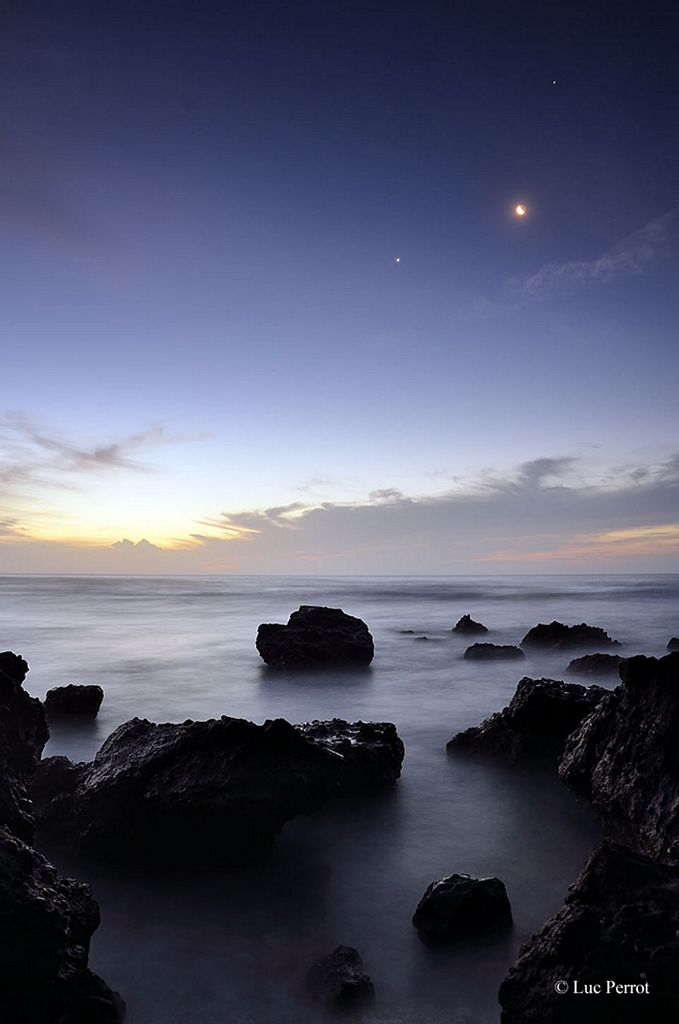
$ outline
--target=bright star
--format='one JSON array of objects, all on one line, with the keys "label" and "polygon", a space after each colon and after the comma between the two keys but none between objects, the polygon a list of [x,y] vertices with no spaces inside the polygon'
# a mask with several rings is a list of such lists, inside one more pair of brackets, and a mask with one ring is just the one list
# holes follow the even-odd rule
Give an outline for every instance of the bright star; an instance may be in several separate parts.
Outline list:
[{"label": "bright star", "polygon": [[522,203],[515,205],[514,212],[517,217],[521,218],[525,216],[527,212],[526,206]]}]

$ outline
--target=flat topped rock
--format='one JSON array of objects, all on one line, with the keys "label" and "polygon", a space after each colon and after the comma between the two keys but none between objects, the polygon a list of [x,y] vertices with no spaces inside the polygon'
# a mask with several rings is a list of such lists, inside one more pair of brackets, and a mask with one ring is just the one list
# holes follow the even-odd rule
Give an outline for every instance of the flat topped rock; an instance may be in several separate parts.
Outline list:
[{"label": "flat topped rock", "polygon": [[287,624],[261,624],[257,631],[256,647],[260,655],[268,665],[285,668],[314,668],[336,666],[367,666],[374,656],[374,643],[367,626],[361,619],[347,614],[340,609],[304,605],[291,614]]},{"label": "flat topped rock", "polygon": [[75,684],[70,684],[49,689],[46,694],[44,704],[47,717],[74,716],[89,718],[96,717],[104,697],[104,690],[99,685]]},{"label": "flat topped rock", "polygon": [[523,757],[545,758],[556,761],[561,754],[568,737],[598,704],[608,691],[596,686],[588,687],[544,678],[536,680],[525,676],[519,683],[508,705],[477,726],[469,728],[453,737],[446,746],[449,753],[460,751],[479,752],[517,759]]},{"label": "flat topped rock", "polygon": [[570,661],[567,667],[567,671],[590,675],[618,675],[620,663],[623,661],[622,656],[603,653],[595,653],[582,656],[574,659]]},{"label": "flat topped rock", "polygon": [[612,639],[603,628],[591,626],[584,623],[573,625],[566,625],[555,620],[548,624],[541,623],[530,629],[522,639],[521,646],[526,647],[542,647],[560,650],[580,647],[603,646],[619,646],[618,642]]},{"label": "flat topped rock", "polygon": [[471,660],[510,659],[517,659],[525,657],[524,653],[519,647],[512,645],[498,645],[490,643],[475,643],[466,649],[464,653],[464,658]]},{"label": "flat topped rock", "polygon": [[61,795],[61,806],[48,802],[42,819],[57,829],[57,816],[72,832],[72,841],[80,849],[102,857],[174,860],[201,858],[236,860],[266,851],[285,822],[296,815],[314,812],[338,786],[342,759],[335,752],[305,738],[295,727],[280,718],[259,726],[245,720],[225,717],[213,721],[157,724],[134,718],[114,731],[89,765],[50,764],[40,779],[43,795],[53,792],[61,780],[72,792]]},{"label": "flat topped rock", "polygon": [[511,908],[504,884],[500,879],[493,877],[480,879],[464,874],[453,874],[429,885],[416,909],[412,922],[417,929],[421,940],[431,944],[440,944],[488,934],[511,926],[512,920]]},{"label": "flat topped rock", "polygon": [[342,756],[340,768],[340,786],[343,792],[359,792],[394,783],[400,776],[405,749],[394,724],[386,722],[349,722],[340,718],[327,721],[315,721],[295,726],[305,738]]},{"label": "flat topped rock", "polygon": [[469,614],[464,614],[457,622],[451,631],[468,635],[479,634],[484,634],[488,632],[488,628],[484,625],[472,619]]},{"label": "flat topped rock", "polygon": [[[654,861],[615,844],[606,843],[595,852],[570,890],[562,908],[523,948],[499,990],[503,1024],[674,1024],[679,1018],[679,989],[676,982],[679,962],[679,875]],[[583,995],[584,983],[602,984],[601,995]],[[625,990],[607,988],[608,983],[630,986]],[[554,991],[557,980],[564,983],[562,992]],[[573,991],[576,981],[580,986],[580,992]]]},{"label": "flat topped rock", "polygon": [[361,1006],[374,1002],[374,988],[372,980],[363,970],[362,958],[354,947],[346,946],[338,946],[332,953],[320,959],[309,971],[304,986],[306,994],[314,1001],[334,1010],[352,1011]]}]

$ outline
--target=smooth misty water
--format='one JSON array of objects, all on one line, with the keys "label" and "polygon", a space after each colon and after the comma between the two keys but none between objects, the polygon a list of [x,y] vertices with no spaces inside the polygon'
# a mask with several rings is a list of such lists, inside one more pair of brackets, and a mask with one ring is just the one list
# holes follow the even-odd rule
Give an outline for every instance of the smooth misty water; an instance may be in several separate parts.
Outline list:
[{"label": "smooth misty water", "polygon": [[[31,666],[26,689],[40,697],[51,686],[71,682],[101,683],[107,694],[96,724],[54,728],[47,752],[88,760],[113,728],[134,715],[165,722],[233,714],[258,721],[280,716],[295,721],[335,717],[395,721],[407,748],[403,776],[395,791],[368,799],[330,804],[317,815],[288,822],[268,863],[248,868],[165,873],[98,867],[51,853],[62,869],[92,883],[103,912],[90,963],[127,1000],[129,1024],[284,1024],[312,1019],[295,1000],[298,982],[314,959],[341,943],[357,946],[376,985],[378,1003],[370,1019],[425,1024],[497,1024],[497,989],[520,944],[556,910],[600,833],[595,817],[549,774],[445,755],[449,736],[505,705],[522,675],[564,678],[569,655],[531,654],[521,663],[473,663],[461,659],[466,643],[449,629],[465,611],[491,626],[493,643],[517,643],[532,624],[553,619],[601,625],[624,644],[621,654],[663,654],[669,636],[679,633],[678,576],[544,577],[477,578],[0,578],[0,647],[24,654]],[[309,675],[268,671],[253,648],[258,623],[284,620],[301,603],[336,605],[366,620],[375,638],[376,656],[370,670]],[[423,947],[410,923],[412,912],[429,881],[455,871],[499,875],[507,885],[514,912],[514,933],[500,940],[436,950]],[[408,628],[431,638],[427,643],[400,632]]]}]

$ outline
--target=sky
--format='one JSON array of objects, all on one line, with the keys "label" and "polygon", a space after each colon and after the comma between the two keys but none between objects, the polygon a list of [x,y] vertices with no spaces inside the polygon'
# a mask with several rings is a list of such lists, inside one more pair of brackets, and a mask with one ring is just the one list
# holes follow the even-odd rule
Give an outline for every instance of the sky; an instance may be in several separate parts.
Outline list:
[{"label": "sky", "polygon": [[0,5],[0,572],[223,573],[498,573],[679,570],[679,170],[677,20],[670,3],[324,2],[130,2],[7,0]]}]

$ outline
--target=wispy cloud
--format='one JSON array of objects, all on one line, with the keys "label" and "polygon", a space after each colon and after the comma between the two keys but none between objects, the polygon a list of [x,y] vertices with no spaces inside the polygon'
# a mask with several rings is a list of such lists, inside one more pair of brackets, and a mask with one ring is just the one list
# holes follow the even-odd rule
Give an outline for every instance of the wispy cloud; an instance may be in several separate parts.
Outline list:
[{"label": "wispy cloud", "polygon": [[25,529],[21,522],[17,519],[11,518],[0,518],[0,537],[19,537],[25,535]]},{"label": "wispy cloud", "polygon": [[0,498],[5,518],[0,522],[0,536],[29,536],[30,524],[45,518],[45,500],[51,492],[84,490],[93,475],[115,472],[153,472],[152,467],[141,461],[141,455],[150,449],[170,441],[162,427],[156,424],[143,431],[112,440],[87,444],[77,443],[41,426],[21,413],[7,412],[0,416]]},{"label": "wispy cloud", "polygon": [[389,487],[374,491],[361,501],[300,503],[221,513],[204,517],[196,529],[161,549],[152,543],[124,540],[112,545],[49,543],[7,535],[0,545],[0,571],[25,571],[27,566],[43,571],[199,573],[203,572],[302,573],[415,573],[520,571],[679,570],[679,454],[646,464],[628,463],[599,470],[584,457],[557,454],[540,456],[503,473],[488,470],[456,483],[455,490],[434,495],[408,495]]},{"label": "wispy cloud", "polygon": [[679,218],[679,208],[675,207],[624,238],[602,254],[593,258],[560,262],[549,262],[530,274],[510,276],[503,281],[498,297],[482,296],[474,302],[468,314],[471,320],[485,320],[511,313],[526,306],[601,286],[617,280],[650,274],[671,257],[673,232]]},{"label": "wispy cloud", "polygon": [[560,263],[550,262],[532,274],[507,278],[503,286],[503,292],[508,299],[540,300],[624,278],[642,275],[651,270],[661,257],[667,254],[669,233],[679,211],[673,210],[651,221],[619,242],[606,252],[594,259],[569,261]]},{"label": "wispy cloud", "polygon": [[673,524],[679,504],[679,459],[674,455],[653,465],[612,467],[594,474],[585,459],[561,455],[535,458],[504,474],[486,470],[445,494],[409,496],[389,487],[370,493],[364,501],[338,503],[329,501],[303,507],[298,503],[272,509],[223,514],[205,520],[211,531],[193,536],[195,545],[215,554],[221,545],[229,546],[241,571],[293,571],[307,563],[328,571],[367,572],[464,571],[496,562],[527,566],[535,562],[583,565],[588,559],[592,564],[639,555],[676,555],[679,564],[679,536]]}]

